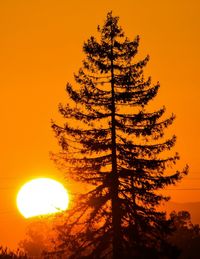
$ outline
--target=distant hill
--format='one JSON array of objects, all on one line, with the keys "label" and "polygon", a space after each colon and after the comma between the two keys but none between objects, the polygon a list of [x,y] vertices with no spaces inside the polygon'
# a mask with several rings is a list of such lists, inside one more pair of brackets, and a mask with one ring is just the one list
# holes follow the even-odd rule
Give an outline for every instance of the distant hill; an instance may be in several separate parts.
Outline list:
[{"label": "distant hill", "polygon": [[191,218],[192,223],[195,224],[200,224],[200,202],[193,202],[183,203],[171,202],[167,202],[161,209],[166,211],[168,215],[174,210],[177,211],[181,211],[185,210],[189,212],[190,212]]}]

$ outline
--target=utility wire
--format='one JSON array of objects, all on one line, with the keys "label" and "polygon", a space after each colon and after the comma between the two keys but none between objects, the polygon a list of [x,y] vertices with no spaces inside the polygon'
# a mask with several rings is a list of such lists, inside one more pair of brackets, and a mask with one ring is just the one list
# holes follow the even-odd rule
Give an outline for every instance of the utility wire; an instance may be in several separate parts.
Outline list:
[{"label": "utility wire", "polygon": [[174,188],[176,189],[163,189],[164,192],[165,190],[168,191],[168,190],[175,191],[173,190],[177,191],[181,191],[190,190],[188,191],[195,190],[200,190],[200,188],[176,188],[178,189]]}]

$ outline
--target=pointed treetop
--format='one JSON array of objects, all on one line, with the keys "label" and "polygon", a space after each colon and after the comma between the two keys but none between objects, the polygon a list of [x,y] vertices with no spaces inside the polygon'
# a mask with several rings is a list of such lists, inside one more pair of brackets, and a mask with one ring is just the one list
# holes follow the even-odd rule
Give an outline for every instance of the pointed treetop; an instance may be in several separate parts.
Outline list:
[{"label": "pointed treetop", "polygon": [[116,37],[124,37],[124,33],[122,29],[118,24],[119,18],[118,16],[113,16],[113,14],[111,10],[110,12],[108,12],[104,25],[102,27],[98,26],[98,31],[102,33],[102,40],[111,39],[115,38]]}]

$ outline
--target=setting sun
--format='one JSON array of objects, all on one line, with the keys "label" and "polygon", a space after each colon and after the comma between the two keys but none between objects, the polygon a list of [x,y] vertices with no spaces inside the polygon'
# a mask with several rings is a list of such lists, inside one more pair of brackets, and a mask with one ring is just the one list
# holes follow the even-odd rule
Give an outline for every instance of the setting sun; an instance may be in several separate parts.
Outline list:
[{"label": "setting sun", "polygon": [[66,210],[68,206],[69,199],[68,194],[66,190],[62,184],[52,179],[48,178],[38,178],[33,180],[32,180],[23,185],[18,193],[17,198],[17,206],[21,214],[26,218],[54,213]]}]

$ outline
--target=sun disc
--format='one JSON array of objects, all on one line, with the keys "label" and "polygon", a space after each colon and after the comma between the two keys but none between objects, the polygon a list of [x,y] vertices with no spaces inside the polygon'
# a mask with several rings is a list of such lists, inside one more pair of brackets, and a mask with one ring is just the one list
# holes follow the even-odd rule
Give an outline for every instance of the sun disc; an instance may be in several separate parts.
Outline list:
[{"label": "sun disc", "polygon": [[28,182],[24,185],[23,185],[18,193],[17,198],[17,206],[21,214],[26,218],[54,213],[66,210],[68,206],[69,200],[67,191],[61,183],[52,179],[48,178],[38,178]]}]

